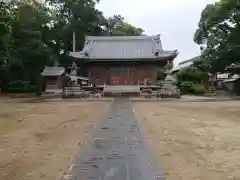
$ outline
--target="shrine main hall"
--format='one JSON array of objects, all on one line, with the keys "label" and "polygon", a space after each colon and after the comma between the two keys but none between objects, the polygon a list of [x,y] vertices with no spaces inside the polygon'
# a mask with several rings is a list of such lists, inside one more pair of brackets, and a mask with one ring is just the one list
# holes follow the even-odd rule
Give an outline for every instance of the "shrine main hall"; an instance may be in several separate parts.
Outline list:
[{"label": "shrine main hall", "polygon": [[70,55],[75,63],[77,63],[81,68],[85,70],[87,75],[89,79],[89,84],[108,85],[144,85],[144,83],[149,82],[152,84],[156,84],[157,78],[157,73],[159,69],[164,68],[169,71],[169,68],[172,68],[173,61],[176,57],[178,53],[177,50],[163,50],[160,35],[154,36],[87,36],[85,40],[85,44],[82,51],[74,52],[70,52]]}]

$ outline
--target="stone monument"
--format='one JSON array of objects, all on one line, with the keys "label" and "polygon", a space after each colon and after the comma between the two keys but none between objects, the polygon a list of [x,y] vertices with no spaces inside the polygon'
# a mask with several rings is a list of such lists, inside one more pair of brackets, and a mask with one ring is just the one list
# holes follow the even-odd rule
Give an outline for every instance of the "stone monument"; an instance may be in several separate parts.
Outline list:
[{"label": "stone monument", "polygon": [[172,66],[172,64],[168,62],[168,64],[164,67],[165,71],[166,75],[167,74],[162,84],[161,88],[160,92],[161,90],[161,96],[164,97],[175,97],[180,98],[180,91],[176,85],[177,80],[176,79],[172,74],[171,72]]}]

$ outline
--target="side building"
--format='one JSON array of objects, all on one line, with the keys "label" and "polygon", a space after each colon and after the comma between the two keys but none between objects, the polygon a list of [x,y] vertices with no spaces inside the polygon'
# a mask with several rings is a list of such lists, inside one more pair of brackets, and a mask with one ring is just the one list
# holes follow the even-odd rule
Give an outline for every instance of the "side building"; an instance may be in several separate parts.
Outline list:
[{"label": "side building", "polygon": [[173,74],[178,72],[179,70],[192,66],[195,61],[199,60],[200,56],[198,56],[184,61],[179,62],[177,66],[172,69],[172,72]]}]

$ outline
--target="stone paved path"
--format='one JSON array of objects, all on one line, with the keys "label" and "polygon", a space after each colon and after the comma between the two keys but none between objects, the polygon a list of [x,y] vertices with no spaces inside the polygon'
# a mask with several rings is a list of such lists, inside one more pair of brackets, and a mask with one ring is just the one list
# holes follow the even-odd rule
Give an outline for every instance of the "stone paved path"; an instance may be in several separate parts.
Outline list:
[{"label": "stone paved path", "polygon": [[134,114],[130,102],[126,99],[120,99],[115,100],[111,107],[109,112],[106,117],[96,129],[93,137],[84,150],[80,152],[76,158],[76,160],[68,174],[62,179],[79,180],[164,180],[163,172],[158,168],[146,142],[140,132],[137,121],[134,118]]}]

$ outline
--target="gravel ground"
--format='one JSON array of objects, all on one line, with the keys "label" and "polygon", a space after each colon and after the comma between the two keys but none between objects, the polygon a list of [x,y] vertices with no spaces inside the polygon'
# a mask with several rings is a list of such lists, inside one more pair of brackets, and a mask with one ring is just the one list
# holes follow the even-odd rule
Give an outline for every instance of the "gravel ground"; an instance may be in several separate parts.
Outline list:
[{"label": "gravel ground", "polygon": [[225,102],[169,102],[155,103],[147,102],[135,103],[136,114],[140,120],[142,129],[155,153],[156,157],[163,167],[167,179],[172,180],[235,180],[240,179],[240,108],[240,101],[227,101]]},{"label": "gravel ground", "polygon": [[3,180],[59,180],[71,164],[77,153],[85,144],[93,129],[104,114],[108,108],[109,103],[105,102],[62,102],[40,103],[20,103],[24,99],[1,97],[0,100],[0,179]]}]

